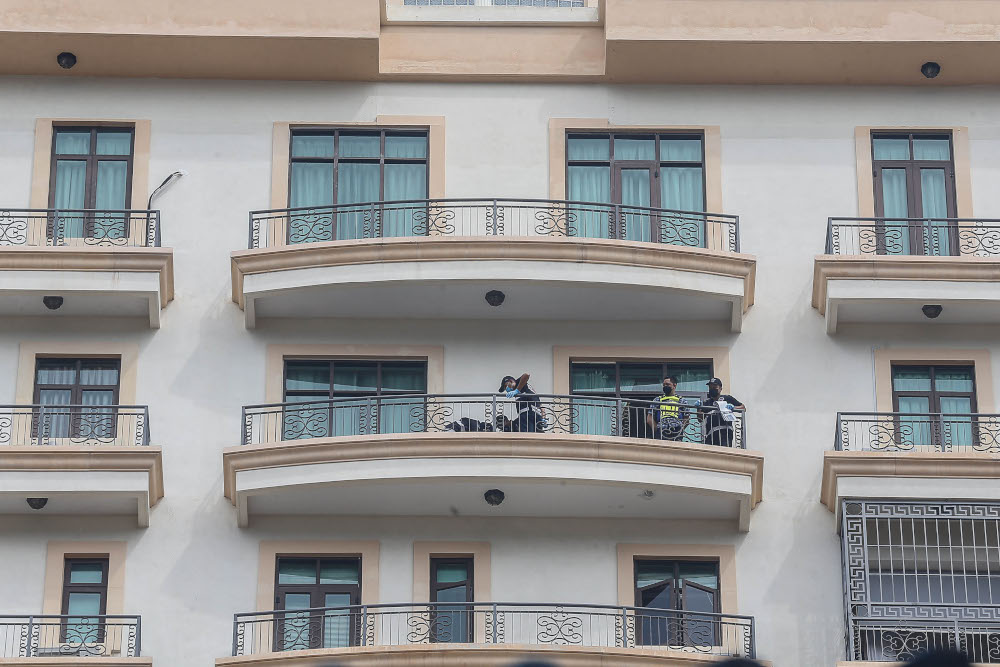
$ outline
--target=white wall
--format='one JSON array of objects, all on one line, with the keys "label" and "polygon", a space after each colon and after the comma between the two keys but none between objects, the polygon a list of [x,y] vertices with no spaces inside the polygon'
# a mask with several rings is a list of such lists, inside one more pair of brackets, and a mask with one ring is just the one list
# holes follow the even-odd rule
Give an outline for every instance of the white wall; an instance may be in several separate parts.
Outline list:
[{"label": "white wall", "polygon": [[[614,547],[618,541],[723,542],[737,545],[740,612],[756,615],[760,656],[787,665],[829,665],[844,652],[840,556],[832,515],[818,503],[822,451],[832,448],[836,410],[873,410],[872,347],[904,346],[987,347],[999,356],[994,329],[985,327],[844,327],[835,338],[824,334],[824,321],[810,305],[812,258],[823,249],[827,216],[857,216],[854,135],[855,125],[970,126],[975,214],[1000,217],[1000,189],[994,187],[1000,165],[1000,94],[994,89],[687,88],[477,84],[310,84],[10,78],[0,80],[0,206],[27,206],[35,117],[151,118],[152,124],[151,188],[176,168],[190,171],[155,204],[163,213],[163,244],[175,248],[176,295],[156,332],[130,321],[0,320],[0,403],[12,402],[19,341],[112,339],[141,345],[137,400],[150,406],[153,442],[164,447],[166,496],[152,512],[150,529],[136,530],[128,519],[0,518],[0,613],[40,612],[45,544],[50,539],[127,539],[126,611],[143,615],[143,649],[161,665],[204,665],[229,652],[232,613],[254,609],[258,543],[260,539],[369,537],[383,540],[381,598],[386,602],[409,600],[412,539],[491,539],[494,599],[614,602]],[[229,251],[246,247],[248,210],[268,207],[272,121],[371,121],[379,113],[447,116],[447,196],[547,197],[549,117],[610,117],[615,124],[716,124],[722,127],[724,212],[741,215],[742,248],[758,257],[756,302],[737,336],[720,324],[525,322],[265,321],[249,332],[230,296]],[[766,454],[764,499],[746,536],[725,525],[655,522],[338,519],[330,518],[263,519],[240,531],[231,505],[222,496],[221,449],[238,444],[241,405],[264,401],[264,347],[271,342],[404,342],[445,345],[445,391],[493,391],[501,374],[530,371],[537,391],[551,391],[553,344],[731,345],[733,392],[749,406],[748,445]]]}]

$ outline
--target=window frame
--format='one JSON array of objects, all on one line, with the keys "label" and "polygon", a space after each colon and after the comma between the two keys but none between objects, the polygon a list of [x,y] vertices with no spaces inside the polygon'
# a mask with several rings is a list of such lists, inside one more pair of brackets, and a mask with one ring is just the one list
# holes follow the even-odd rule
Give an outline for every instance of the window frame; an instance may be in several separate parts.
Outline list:
[{"label": "window frame", "polygon": [[[690,629],[698,624],[710,623],[716,644],[720,641],[721,628],[717,622],[696,616],[707,612],[692,612],[696,617],[686,619],[682,614],[687,610],[683,590],[686,585],[713,592],[713,614],[721,613],[722,596],[721,573],[721,560],[713,558],[686,557],[682,558],[647,556],[633,556],[632,583],[635,609],[658,610],[648,615],[640,615],[636,622],[636,645],[664,645],[663,639],[670,645],[685,644],[683,637]],[[672,607],[668,608],[645,607],[642,603],[642,592],[653,586],[662,585],[663,582],[639,588],[638,583],[638,570],[640,562],[658,562],[671,563],[673,567],[673,577],[668,582]],[[713,589],[680,578],[681,564],[707,563],[714,564],[717,588]],[[667,637],[662,637],[659,630],[656,634],[657,639],[648,643],[643,639],[643,629],[648,622],[651,626],[659,618],[676,620],[672,627],[667,623]]]},{"label": "window frame", "polygon": [[[86,176],[84,210],[96,210],[97,174],[97,164],[101,161],[126,161],[125,210],[131,210],[132,187],[135,153],[135,124],[114,125],[104,124],[100,125],[72,124],[63,125],[53,124],[50,151],[50,167],[48,205],[50,209],[55,209],[55,203],[58,161],[62,160],[86,162]],[[130,150],[128,155],[97,155],[97,134],[103,131],[109,131],[123,133],[127,131],[130,138]],[[89,150],[87,154],[61,154],[56,152],[57,139],[60,132],[90,132]]]},{"label": "window frame", "polygon": [[[709,375],[706,383],[715,375],[714,359],[654,360],[647,361],[634,359],[624,360],[602,360],[586,359],[582,360],[570,359],[569,368],[569,395],[591,396],[614,399],[652,400],[659,395],[659,391],[652,392],[654,396],[645,399],[651,392],[635,391],[621,392],[621,365],[661,365],[661,371],[660,380],[673,374],[678,367],[689,367],[707,365],[709,369]],[[615,364],[615,389],[613,394],[598,390],[591,391],[577,390],[572,389],[572,377],[573,369],[576,364],[583,365],[600,365]],[[700,398],[707,392],[678,391],[677,395],[685,399],[692,398]]]},{"label": "window frame", "polygon": [[[274,647],[281,651],[287,650],[280,647],[284,632],[283,627],[288,613],[294,614],[302,610],[286,610],[284,598],[287,593],[308,593],[310,597],[310,609],[325,608],[325,604],[315,605],[316,600],[330,593],[347,593],[350,597],[350,607],[360,606],[363,575],[363,559],[361,554],[292,554],[280,553],[275,555],[273,598],[275,612],[283,612],[275,614],[274,631]],[[321,562],[327,560],[357,562],[358,580],[357,584],[320,584]],[[281,570],[280,565],[282,559],[297,560],[313,560],[315,564],[315,584],[279,584]],[[356,614],[349,612],[349,646],[359,646],[359,634],[360,628]],[[325,622],[320,632],[309,634],[309,649],[322,648],[325,643]]]},{"label": "window frame", "polygon": [[[899,398],[912,397],[928,397],[929,413],[934,414],[942,414],[940,407],[940,399],[950,397],[970,397],[971,414],[975,414],[978,409],[975,364],[952,363],[948,364],[894,362],[890,366],[890,377],[893,412],[900,413]],[[930,389],[926,391],[896,391],[894,380],[895,370],[901,368],[929,368],[929,375]],[[960,369],[969,371],[972,383],[972,392],[939,391],[936,388],[936,373],[945,370],[957,370]]]},{"label": "window frame", "polygon": [[[467,578],[463,581],[466,588],[466,598],[465,602],[469,604],[463,608],[466,616],[466,636],[458,640],[451,640],[451,642],[443,642],[432,633],[437,629],[435,619],[439,612],[436,606],[432,612],[431,633],[428,640],[434,643],[469,643],[473,642],[475,631],[475,613],[472,605],[475,601],[475,565],[473,556],[437,556],[431,555],[429,559],[429,599],[431,603],[442,604],[436,597],[439,592],[455,586],[458,582],[453,582],[449,584],[440,584],[437,580],[437,570],[441,565],[456,564],[466,565]],[[462,606],[461,602],[445,603],[451,606]],[[457,613],[463,613],[460,609]]]},{"label": "window frame", "polygon": [[[69,600],[72,593],[98,593],[100,597],[100,610],[98,617],[107,616],[108,589],[110,566],[110,557],[86,557],[64,556],[63,578],[60,607],[63,618],[60,622],[60,637],[59,641],[64,643],[69,641]],[[71,573],[73,564],[83,563],[96,563],[102,565],[102,582],[98,584],[71,584]],[[104,642],[105,624],[98,618],[96,623],[97,629],[94,643]],[[91,617],[81,616],[72,616],[72,618],[79,618],[85,620]],[[73,637],[74,641],[80,638]]]},{"label": "window frame", "polygon": [[[121,357],[86,357],[36,356],[34,368],[32,402],[37,407],[32,422],[32,437],[39,437],[39,411],[45,409],[41,402],[40,393],[45,390],[70,390],[71,394],[69,406],[70,428],[67,437],[73,438],[80,437],[82,423],[79,418],[74,421],[73,416],[82,414],[83,403],[82,396],[85,389],[89,391],[113,391],[112,402],[109,406],[92,406],[109,408],[107,414],[112,426],[112,432],[116,430],[122,377]],[[71,384],[40,384],[38,380],[39,366],[47,361],[75,361],[75,382]],[[81,385],[80,380],[82,367],[85,361],[110,363],[114,365],[118,382],[114,385]]]}]

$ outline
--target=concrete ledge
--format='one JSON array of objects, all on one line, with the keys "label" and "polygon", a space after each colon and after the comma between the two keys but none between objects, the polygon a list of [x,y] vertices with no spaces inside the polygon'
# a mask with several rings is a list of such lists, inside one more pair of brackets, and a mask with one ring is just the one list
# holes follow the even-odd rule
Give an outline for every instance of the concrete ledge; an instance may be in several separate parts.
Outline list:
[{"label": "concrete ledge", "polygon": [[91,657],[58,656],[54,657],[6,658],[0,658],[0,666],[13,665],[25,667],[152,667],[153,661],[151,657],[116,658],[112,657]]}]

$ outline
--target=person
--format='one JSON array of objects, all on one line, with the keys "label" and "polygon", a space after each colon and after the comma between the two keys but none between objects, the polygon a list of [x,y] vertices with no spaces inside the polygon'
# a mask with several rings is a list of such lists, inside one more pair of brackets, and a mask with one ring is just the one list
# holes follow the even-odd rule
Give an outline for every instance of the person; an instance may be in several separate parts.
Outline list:
[{"label": "person", "polygon": [[543,432],[545,423],[540,399],[528,383],[529,373],[524,373],[517,379],[509,375],[503,377],[498,391],[505,394],[507,398],[515,398],[515,405],[518,415],[517,422],[517,430],[521,432]]},{"label": "person", "polygon": [[[673,376],[664,377],[662,387],[664,393],[655,399],[656,405],[647,416],[647,423],[650,427],[656,429],[659,439],[668,440],[679,440],[683,432],[684,424],[684,416],[682,412],[683,400],[676,392],[677,378]],[[654,412],[655,414],[655,427],[654,424]]]},{"label": "person", "polygon": [[731,395],[722,393],[723,385],[721,378],[713,377],[707,384],[708,389],[707,396],[699,403],[699,411],[703,417],[704,437],[705,444],[732,447],[734,436],[734,426],[736,419],[734,411],[745,412],[746,408],[740,401]]}]

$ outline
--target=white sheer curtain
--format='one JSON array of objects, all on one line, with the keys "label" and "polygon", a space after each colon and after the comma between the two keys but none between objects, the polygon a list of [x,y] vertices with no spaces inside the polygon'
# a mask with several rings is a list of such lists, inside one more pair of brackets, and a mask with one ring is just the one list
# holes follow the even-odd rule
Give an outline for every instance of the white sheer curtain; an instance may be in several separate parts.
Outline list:
[{"label": "white sheer curtain", "polygon": [[947,219],[946,179],[944,169],[929,169],[925,168],[920,170],[922,214],[925,219],[931,219],[925,225],[924,234],[925,254],[932,255],[951,255],[950,242],[950,232]]}]

